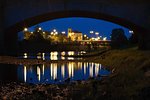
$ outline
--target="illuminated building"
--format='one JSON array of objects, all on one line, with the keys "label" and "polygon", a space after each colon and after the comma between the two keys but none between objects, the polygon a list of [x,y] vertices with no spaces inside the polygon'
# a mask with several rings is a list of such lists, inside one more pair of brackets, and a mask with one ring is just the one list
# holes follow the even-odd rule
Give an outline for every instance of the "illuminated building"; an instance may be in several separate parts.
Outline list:
[{"label": "illuminated building", "polygon": [[31,32],[27,31],[25,31],[24,34],[24,39],[27,40],[30,38],[31,34]]},{"label": "illuminated building", "polygon": [[72,31],[72,29],[70,27],[68,30],[68,38],[69,38],[73,41],[81,41],[83,37],[82,32],[76,31]]}]

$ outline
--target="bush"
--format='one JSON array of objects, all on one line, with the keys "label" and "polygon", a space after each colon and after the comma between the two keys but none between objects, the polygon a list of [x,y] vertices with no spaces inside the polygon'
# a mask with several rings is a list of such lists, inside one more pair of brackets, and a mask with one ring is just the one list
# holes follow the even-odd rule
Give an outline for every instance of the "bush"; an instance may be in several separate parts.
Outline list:
[{"label": "bush", "polygon": [[128,42],[127,38],[124,33],[124,30],[120,28],[118,29],[114,29],[112,30],[111,39],[112,42],[111,43],[112,48],[118,48],[126,46]]}]

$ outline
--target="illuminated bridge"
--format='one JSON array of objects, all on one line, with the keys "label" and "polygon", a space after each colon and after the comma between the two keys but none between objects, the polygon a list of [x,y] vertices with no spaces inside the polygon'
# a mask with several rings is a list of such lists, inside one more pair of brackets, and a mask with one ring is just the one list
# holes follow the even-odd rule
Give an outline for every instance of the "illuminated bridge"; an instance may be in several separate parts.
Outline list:
[{"label": "illuminated bridge", "polygon": [[9,52],[13,53],[17,52],[17,32],[22,31],[25,27],[29,27],[42,22],[59,18],[72,17],[84,17],[100,19],[109,21],[126,27],[134,31],[135,34],[138,34],[139,44],[139,48],[144,49],[150,49],[150,1],[148,0],[95,0],[29,0],[31,1],[25,0],[1,0],[0,3],[0,10],[1,14],[0,19],[0,53],[6,53],[8,54]]}]

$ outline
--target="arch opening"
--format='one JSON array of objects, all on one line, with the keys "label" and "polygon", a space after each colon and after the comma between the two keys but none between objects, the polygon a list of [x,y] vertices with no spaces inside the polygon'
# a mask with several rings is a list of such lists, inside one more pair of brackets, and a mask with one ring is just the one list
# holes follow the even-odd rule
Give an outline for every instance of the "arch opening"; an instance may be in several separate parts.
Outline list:
[{"label": "arch opening", "polygon": [[[23,30],[26,27],[30,27],[37,24],[45,21],[52,20],[60,18],[73,17],[79,17],[92,18],[97,19],[104,20],[118,24],[128,28],[131,30],[132,29],[135,33],[140,32],[146,31],[145,30],[145,29],[141,27],[136,25],[129,21],[128,20],[113,16],[100,13],[91,12],[79,11],[61,11],[63,12],[58,12],[48,13],[41,15],[26,19],[20,22],[19,22],[12,26],[8,28],[5,32],[5,42],[6,50],[9,51],[11,50],[11,52],[15,52],[17,51],[16,48],[17,34],[18,32]],[[6,41],[8,40],[8,36],[12,44],[10,46],[10,42]]]}]

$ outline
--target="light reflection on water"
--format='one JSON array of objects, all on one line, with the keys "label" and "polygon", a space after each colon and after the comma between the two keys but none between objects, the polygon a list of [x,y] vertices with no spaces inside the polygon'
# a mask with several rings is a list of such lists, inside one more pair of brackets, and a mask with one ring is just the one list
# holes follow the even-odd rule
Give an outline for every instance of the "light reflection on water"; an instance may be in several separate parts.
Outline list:
[{"label": "light reflection on water", "polygon": [[35,59],[50,60],[73,60],[76,58],[70,57],[64,57],[67,55],[71,56],[72,55],[82,55],[86,53],[85,51],[76,52],[74,51],[66,51],[68,52],[64,51],[60,52],[54,51],[53,52],[47,53],[35,53],[37,54],[29,53],[23,53],[23,55],[18,57],[20,58],[31,59]]},{"label": "light reflection on water", "polygon": [[96,77],[100,75],[107,75],[111,73],[105,69],[101,66],[102,65],[97,63],[77,62],[69,62],[67,63],[60,64],[56,63],[52,63],[48,65],[33,65],[31,66],[19,65],[18,70],[18,77],[20,77],[20,81],[21,80],[27,83],[31,83],[35,84],[44,83],[48,84],[63,83],[66,79],[70,79],[70,81],[82,80],[86,80],[91,77]]}]

